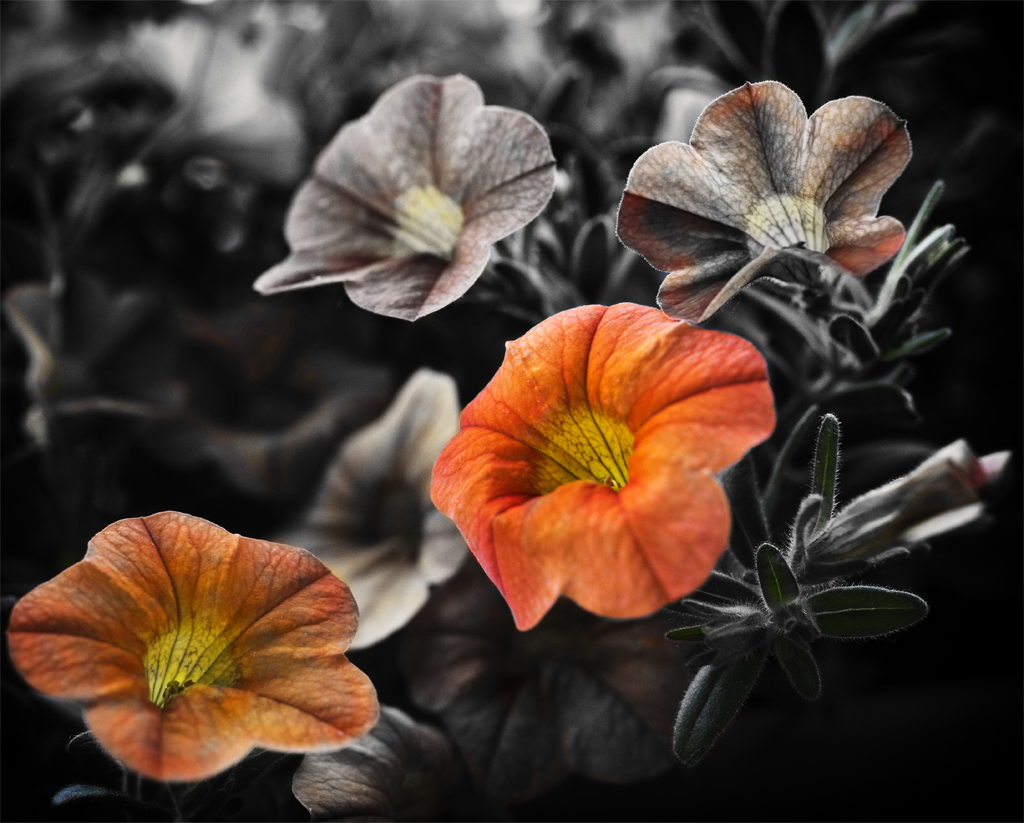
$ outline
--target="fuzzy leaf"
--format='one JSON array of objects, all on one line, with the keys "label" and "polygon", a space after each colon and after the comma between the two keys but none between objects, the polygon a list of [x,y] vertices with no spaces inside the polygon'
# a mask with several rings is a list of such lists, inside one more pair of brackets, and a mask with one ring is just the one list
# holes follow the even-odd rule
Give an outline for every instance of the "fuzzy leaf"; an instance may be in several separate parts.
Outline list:
[{"label": "fuzzy leaf", "polygon": [[667,639],[682,642],[691,642],[704,641],[706,633],[704,626],[698,625],[694,626],[682,627],[668,631],[665,635]]},{"label": "fuzzy leaf", "polygon": [[835,504],[835,496],[838,479],[840,452],[840,427],[838,419],[833,414],[826,414],[822,420],[816,442],[811,493],[821,496],[822,500],[815,526],[815,531],[822,529],[831,518]]},{"label": "fuzzy leaf", "polygon": [[823,635],[842,638],[874,637],[909,627],[924,618],[929,610],[924,600],[910,593],[869,586],[852,586],[831,589],[812,596],[807,603],[814,616]]},{"label": "fuzzy leaf", "polygon": [[778,549],[769,543],[765,543],[758,550],[756,558],[756,569],[761,591],[767,606],[774,612],[782,610],[797,599],[800,593],[800,588],[795,576]]},{"label": "fuzzy leaf", "polygon": [[682,701],[675,724],[673,745],[676,754],[687,766],[693,766],[704,756],[744,703],[761,671],[766,653],[763,649],[757,653],[723,666],[705,666],[697,673]]},{"label": "fuzzy leaf", "polygon": [[800,696],[808,700],[814,700],[820,696],[821,688],[821,680],[818,666],[807,644],[784,634],[775,636],[774,649],[775,655],[794,688]]}]

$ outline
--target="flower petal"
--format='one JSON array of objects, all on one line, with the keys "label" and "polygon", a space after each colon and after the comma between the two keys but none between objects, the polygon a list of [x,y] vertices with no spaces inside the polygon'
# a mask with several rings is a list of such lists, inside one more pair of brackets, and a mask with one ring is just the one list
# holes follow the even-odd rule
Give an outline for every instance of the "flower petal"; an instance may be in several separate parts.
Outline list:
[{"label": "flower petal", "polygon": [[366,819],[394,820],[399,819],[438,819],[442,801],[456,773],[452,748],[447,739],[434,727],[414,721],[398,709],[383,706],[380,721],[370,733],[339,752],[306,756],[295,774],[292,785],[294,796],[309,810],[313,820]]},{"label": "flower petal", "polygon": [[557,314],[509,345],[501,370],[462,414],[462,429],[437,459],[432,490],[436,505],[456,522],[479,561],[506,598],[521,630],[534,626],[561,593],[597,613],[615,617],[638,617],[693,590],[702,583],[728,538],[728,506],[714,476],[771,433],[775,421],[763,358],[743,339],[674,322],[655,309],[625,304],[609,308],[589,306]]},{"label": "flower petal", "polygon": [[292,255],[256,280],[255,289],[265,293],[345,281],[347,294],[357,305],[379,314],[413,320],[444,307],[465,293],[486,267],[490,244],[520,228],[539,214],[551,196],[554,184],[554,157],[544,131],[528,114],[483,104],[483,96],[475,82],[461,75],[443,78],[417,74],[385,92],[364,117],[344,126],[318,158],[313,177],[298,191],[285,227]]},{"label": "flower petal", "polygon": [[867,274],[893,257],[904,243],[906,233],[901,223],[892,217],[885,216],[878,218],[843,219],[828,223],[827,229],[831,245],[826,255],[855,277]]},{"label": "flower petal", "polygon": [[869,98],[854,96],[828,102],[815,112],[807,123],[804,153],[805,168],[800,186],[801,192],[823,208],[829,221],[847,218],[875,217],[881,198],[909,162],[911,151],[909,136],[904,123],[885,105]]},{"label": "flower petal", "polygon": [[[28,681],[43,692],[86,702],[86,718],[104,747],[134,770],[160,780],[197,780],[210,775],[239,759],[254,745],[286,751],[339,746],[373,726],[377,713],[375,692],[368,679],[343,656],[357,623],[356,608],[346,587],[310,554],[290,547],[231,535],[207,521],[173,512],[116,522],[92,539],[85,559],[21,599],[13,610],[9,632],[12,659]],[[179,693],[165,691],[165,686],[195,681]]]},{"label": "flower petal", "polygon": [[443,446],[458,430],[459,403],[455,382],[450,376],[422,368],[411,376],[382,417],[347,440],[329,468],[318,498],[301,525],[286,536],[286,541],[307,547],[350,587],[361,610],[361,624],[351,647],[360,648],[373,644],[404,626],[428,598],[429,584],[442,581],[453,575],[466,555],[466,546],[454,526],[435,509],[429,498],[432,466]]},{"label": "flower petal", "polygon": [[500,595],[472,562],[443,587],[409,627],[400,659],[416,703],[440,716],[474,776],[489,791],[502,798],[525,798],[541,792],[572,770],[603,781],[620,782],[650,778],[669,768],[673,761],[668,744],[673,718],[689,677],[679,645],[664,642],[660,619],[627,622],[602,620],[563,600],[537,627],[527,632],[517,631]]},{"label": "flower petal", "polygon": [[[346,293],[355,304],[374,313],[411,321],[436,311],[453,302],[470,288],[486,267],[490,252],[489,246],[476,241],[465,233],[456,244],[454,258],[449,264],[440,258],[427,254],[388,259],[363,272],[361,277],[345,280]],[[321,278],[320,283],[329,282],[330,278]]]}]

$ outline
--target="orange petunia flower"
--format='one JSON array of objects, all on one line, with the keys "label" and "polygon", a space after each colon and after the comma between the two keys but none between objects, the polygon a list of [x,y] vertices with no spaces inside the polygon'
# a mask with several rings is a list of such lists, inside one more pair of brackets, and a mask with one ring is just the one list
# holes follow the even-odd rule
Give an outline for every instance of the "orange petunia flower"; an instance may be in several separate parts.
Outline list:
[{"label": "orange petunia flower", "polygon": [[465,293],[482,273],[488,261],[491,244],[522,227],[539,214],[553,194],[554,159],[547,136],[537,122],[524,113],[497,106],[485,106],[478,84],[460,74],[442,79],[418,74],[387,90],[364,117],[343,127],[318,158],[311,177],[298,191],[284,227],[292,255],[257,279],[253,287],[263,294],[339,282],[355,304],[378,314],[413,320],[443,308]]},{"label": "orange petunia flower", "polygon": [[669,315],[699,323],[708,318],[749,282],[796,258],[833,265],[856,276],[863,276],[894,256],[906,236],[902,225],[892,217],[876,217],[881,197],[907,165],[912,151],[906,127],[885,105],[865,97],[848,97],[826,103],[808,118],[800,97],[779,82],[749,83],[712,101],[697,120],[689,144],[670,142],[652,147],[638,159],[630,173],[618,216],[619,239],[657,268],[669,273],[659,290],[658,303]]},{"label": "orange petunia flower", "polygon": [[94,537],[83,560],[27,594],[13,607],[8,634],[11,659],[27,681],[43,693],[83,703],[86,721],[103,747],[132,770],[158,780],[193,781],[213,775],[241,759],[253,746],[287,752],[330,751],[367,732],[378,719],[375,687],[343,654],[356,629],[357,610],[348,588],[311,554],[297,548],[236,536],[203,519],[172,512],[114,522]]},{"label": "orange petunia flower", "polygon": [[715,476],[769,436],[774,426],[774,411],[764,361],[752,345],[740,338],[675,322],[656,309],[621,303],[614,307],[587,306],[556,314],[508,345],[505,360],[492,381],[462,413],[460,432],[445,448],[434,467],[431,496],[439,509],[455,521],[479,562],[508,601],[520,629],[532,628],[562,593],[593,613],[620,618],[642,616],[698,588],[706,578],[729,538],[730,516],[727,498]]}]

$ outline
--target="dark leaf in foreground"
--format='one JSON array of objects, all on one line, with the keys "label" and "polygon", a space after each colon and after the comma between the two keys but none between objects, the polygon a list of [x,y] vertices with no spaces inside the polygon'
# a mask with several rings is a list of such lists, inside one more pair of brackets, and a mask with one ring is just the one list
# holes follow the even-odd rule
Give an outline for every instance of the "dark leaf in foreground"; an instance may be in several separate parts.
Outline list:
[{"label": "dark leaf in foreground", "polygon": [[688,766],[693,766],[704,756],[744,703],[759,675],[767,652],[763,649],[756,653],[723,666],[705,666],[697,673],[680,706],[675,726],[674,747],[677,756]]},{"label": "dark leaf in foreground", "polygon": [[774,646],[775,655],[794,688],[804,699],[813,700],[821,695],[821,680],[819,668],[807,644],[800,640],[784,634],[780,634],[775,637]]}]

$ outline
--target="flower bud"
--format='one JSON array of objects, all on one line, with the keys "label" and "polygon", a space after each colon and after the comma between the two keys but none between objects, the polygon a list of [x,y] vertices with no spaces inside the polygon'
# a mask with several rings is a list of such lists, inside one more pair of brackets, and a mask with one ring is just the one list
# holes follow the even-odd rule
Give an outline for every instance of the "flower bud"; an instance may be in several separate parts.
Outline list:
[{"label": "flower bud", "polygon": [[1010,452],[1000,452],[977,458],[964,440],[959,440],[938,451],[910,473],[857,498],[841,509],[806,551],[811,564],[831,564],[859,560],[867,560],[894,549],[911,547],[939,534],[964,526],[982,517],[986,500],[1005,478]]}]

